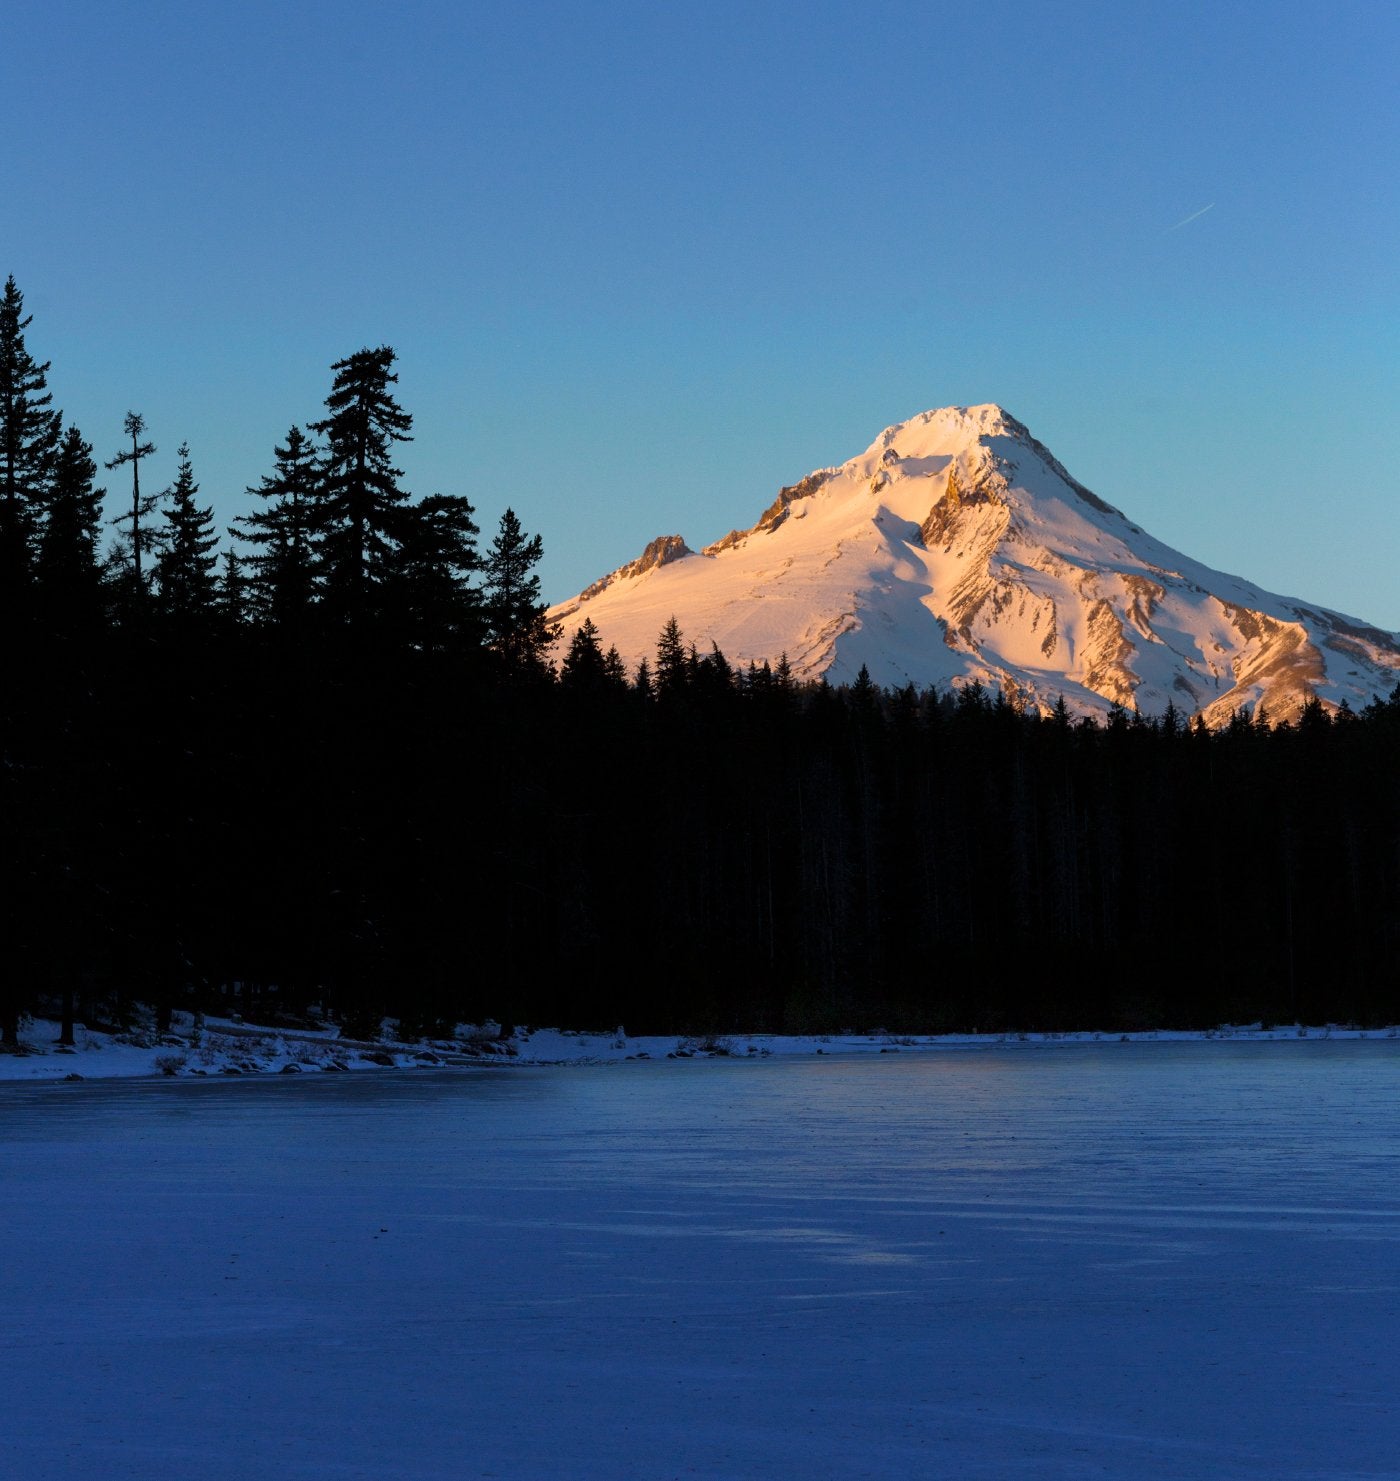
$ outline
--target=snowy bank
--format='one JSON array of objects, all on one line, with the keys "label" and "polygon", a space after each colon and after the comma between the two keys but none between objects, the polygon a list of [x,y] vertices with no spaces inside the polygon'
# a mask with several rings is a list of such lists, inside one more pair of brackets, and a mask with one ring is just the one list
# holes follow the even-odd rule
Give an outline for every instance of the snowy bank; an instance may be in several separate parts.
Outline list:
[{"label": "snowy bank", "polygon": [[196,1023],[189,1014],[177,1014],[170,1034],[147,1032],[111,1033],[76,1027],[74,1047],[59,1046],[59,1024],[45,1019],[28,1020],[21,1032],[19,1053],[0,1053],[0,1080],[79,1080],[142,1077],[196,1078],[223,1075],[322,1073],[421,1068],[580,1065],[645,1060],[710,1058],[759,1059],[776,1056],[863,1055],[1100,1043],[1257,1042],[1398,1039],[1400,1027],[1363,1029],[1345,1025],[1231,1025],[1205,1031],[1175,1031],[904,1035],[887,1034],[791,1035],[628,1036],[621,1028],[607,1033],[555,1029],[523,1030],[503,1040],[495,1025],[460,1027],[456,1037],[413,1042],[345,1040],[335,1028],[286,1029],[212,1017]]}]

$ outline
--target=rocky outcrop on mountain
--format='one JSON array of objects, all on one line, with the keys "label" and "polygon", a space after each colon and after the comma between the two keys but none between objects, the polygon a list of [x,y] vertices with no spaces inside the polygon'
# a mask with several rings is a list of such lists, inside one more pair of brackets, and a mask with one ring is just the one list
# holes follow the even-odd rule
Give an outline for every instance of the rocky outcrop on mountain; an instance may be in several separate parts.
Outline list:
[{"label": "rocky outcrop on mountain", "polygon": [[998,687],[1023,705],[1049,710],[1061,695],[1076,713],[1104,712],[1114,705],[1156,714],[1168,705],[1218,725],[1243,705],[1281,720],[1296,715],[1309,700],[1359,708],[1400,680],[1400,637],[1354,619],[1271,593],[1203,565],[1160,543],[1080,482],[1015,418],[991,404],[934,410],[886,429],[862,455],[784,487],[751,528],[732,532],[694,555],[678,536],[669,536],[550,614],[568,630],[587,615],[630,664],[654,652],[657,633],[671,615],[702,649],[714,641],[734,663],[774,661],[786,653],[797,676],[850,682],[863,665],[882,684],[952,687],[975,680]]},{"label": "rocky outcrop on mountain", "polygon": [[616,582],[638,578],[652,570],[694,554],[679,534],[658,536],[647,545],[640,556],[599,579],[583,590],[574,602],[552,609],[551,620],[565,620],[577,610],[579,605],[600,595]]},{"label": "rocky outcrop on mountain", "polygon": [[797,483],[780,489],[774,501],[763,513],[755,525],[746,530],[733,530],[719,540],[704,547],[702,553],[707,556],[713,556],[739,545],[753,535],[774,532],[789,516],[792,505],[813,495],[835,470],[816,470]]}]

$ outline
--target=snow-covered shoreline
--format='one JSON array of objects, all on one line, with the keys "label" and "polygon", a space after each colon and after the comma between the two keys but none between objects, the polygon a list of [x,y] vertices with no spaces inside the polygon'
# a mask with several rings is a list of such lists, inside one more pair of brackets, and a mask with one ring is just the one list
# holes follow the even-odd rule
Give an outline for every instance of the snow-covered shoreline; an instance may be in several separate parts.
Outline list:
[{"label": "snow-covered shoreline", "polygon": [[1400,1040],[1400,1026],[1366,1029],[1342,1025],[1228,1025],[1206,1031],[1156,1030],[1127,1033],[1097,1032],[912,1035],[908,1034],[646,1036],[553,1029],[521,1030],[508,1040],[496,1036],[493,1026],[449,1039],[360,1041],[341,1038],[337,1030],[288,1029],[250,1024],[233,1019],[207,1018],[197,1028],[187,1015],[177,1015],[174,1031],[161,1037],[149,1032],[114,1034],[77,1027],[73,1049],[58,1046],[59,1024],[45,1019],[29,1020],[21,1031],[21,1052],[0,1054],[0,1081],[23,1082],[354,1072],[382,1069],[576,1066],[650,1060],[710,1058],[740,1059],[1134,1043],[1227,1042],[1231,1044],[1341,1040]]}]

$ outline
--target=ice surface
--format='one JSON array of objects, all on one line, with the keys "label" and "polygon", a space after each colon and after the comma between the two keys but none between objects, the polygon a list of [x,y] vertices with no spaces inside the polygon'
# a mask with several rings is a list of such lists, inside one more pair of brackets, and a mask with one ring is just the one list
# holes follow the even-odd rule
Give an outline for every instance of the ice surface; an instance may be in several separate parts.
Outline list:
[{"label": "ice surface", "polygon": [[0,1407],[6,1474],[29,1481],[87,1478],[840,1477],[1358,1478],[1400,1475],[1396,1325],[1400,1310],[1400,1044],[1332,1041],[1285,1044],[1118,1044],[885,1055],[255,1079],[1,1085]]}]

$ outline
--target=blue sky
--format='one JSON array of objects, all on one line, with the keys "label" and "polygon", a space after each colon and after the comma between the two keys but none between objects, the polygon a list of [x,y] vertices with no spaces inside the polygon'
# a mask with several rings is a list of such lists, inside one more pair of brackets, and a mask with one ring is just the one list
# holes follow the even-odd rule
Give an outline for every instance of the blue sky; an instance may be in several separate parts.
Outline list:
[{"label": "blue sky", "polygon": [[8,156],[0,180],[0,273],[17,277],[58,402],[105,457],[117,450],[125,410],[142,410],[160,450],[151,477],[168,483],[182,438],[223,523],[241,511],[286,427],[316,417],[330,384],[329,362],[366,344],[394,344],[418,438],[402,455],[411,489],[467,494],[488,532],[507,502],[545,539],[545,592],[560,599],[666,532],[699,544],[755,519],[779,485],[861,451],[885,425],[933,405],[999,400],[1087,483],[1154,533],[1206,562],[1400,630],[1400,135],[1393,84],[1400,67],[1400,10],[1386,3],[1077,3],[653,4],[77,3],[18,1],[7,7],[0,84]]}]

